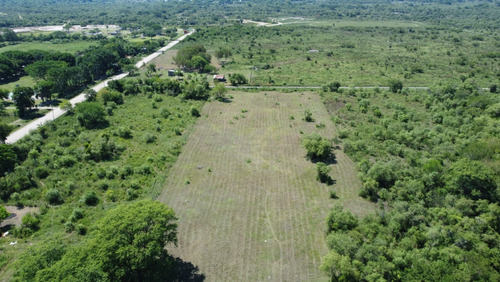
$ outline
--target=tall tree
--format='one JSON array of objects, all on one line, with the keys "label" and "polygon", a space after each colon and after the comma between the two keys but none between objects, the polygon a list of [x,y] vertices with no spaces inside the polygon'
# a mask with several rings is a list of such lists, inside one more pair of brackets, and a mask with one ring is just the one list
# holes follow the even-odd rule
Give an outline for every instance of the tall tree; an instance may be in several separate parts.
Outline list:
[{"label": "tall tree", "polygon": [[143,200],[132,204],[123,204],[111,210],[96,224],[95,231],[90,238],[81,246],[67,252],[62,259],[49,268],[38,272],[36,278],[40,281],[73,281],[77,280],[94,281],[98,280],[115,281],[153,281],[174,280],[175,271],[173,267],[174,263],[165,249],[166,244],[177,243],[177,229],[176,218],[173,210],[162,203],[149,200]]},{"label": "tall tree", "polygon": [[0,122],[0,143],[4,143],[8,135],[9,135],[13,128],[10,125],[3,123]]},{"label": "tall tree", "polygon": [[29,107],[30,108],[34,106],[34,100],[32,97],[34,94],[34,90],[30,87],[16,87],[13,92],[13,99],[18,110],[19,116],[20,117],[25,117],[26,111]]}]

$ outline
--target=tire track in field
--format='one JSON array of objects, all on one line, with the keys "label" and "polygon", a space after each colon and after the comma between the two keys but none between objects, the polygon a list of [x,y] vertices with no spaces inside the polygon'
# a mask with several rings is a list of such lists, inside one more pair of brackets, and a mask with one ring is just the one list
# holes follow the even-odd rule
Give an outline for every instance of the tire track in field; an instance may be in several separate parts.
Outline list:
[{"label": "tire track in field", "polygon": [[[319,98],[313,94],[268,92],[268,96],[263,93],[234,93],[235,99],[230,103],[207,103],[177,161],[172,170],[159,200],[173,208],[179,219],[178,223],[179,245],[168,249],[170,253],[196,265],[209,281],[321,281],[327,278],[318,270],[320,259],[327,251],[324,233],[324,218],[333,202],[328,199],[328,187],[316,181],[315,165],[305,159],[305,150],[300,146],[301,130],[306,133],[315,131],[332,136],[335,129]],[[318,122],[322,121],[327,126],[323,129],[317,129],[314,123],[307,123],[301,120],[305,108],[310,109]],[[339,166],[350,165],[339,161]],[[248,113],[242,113],[242,109],[248,109]],[[190,184],[185,183],[186,178],[190,180]],[[290,120],[292,114],[296,119]]]}]

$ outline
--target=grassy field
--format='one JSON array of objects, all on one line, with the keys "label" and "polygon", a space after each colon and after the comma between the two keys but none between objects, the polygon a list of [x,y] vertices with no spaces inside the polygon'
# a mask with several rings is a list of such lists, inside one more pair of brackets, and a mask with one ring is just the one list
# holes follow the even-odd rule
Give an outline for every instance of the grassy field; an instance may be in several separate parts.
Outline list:
[{"label": "grassy field", "polygon": [[[336,151],[338,163],[332,165],[332,178],[338,182],[330,187],[316,181],[316,166],[305,158],[305,151],[300,144],[302,133],[318,132],[325,137],[332,137],[336,130],[318,95],[313,93],[290,93],[268,92],[250,93],[232,92],[234,99],[229,103],[215,102],[206,104],[199,119],[178,160],[172,170],[159,199],[174,209],[179,219],[179,245],[168,251],[198,266],[210,281],[259,281],[266,280],[289,281],[315,281],[328,279],[318,269],[320,258],[327,251],[324,236],[325,225],[324,221],[329,208],[337,202],[360,216],[373,210],[373,205],[357,196],[360,184],[353,164],[340,150]],[[313,113],[316,123],[307,123],[301,119],[306,108]],[[336,190],[340,200],[329,199],[329,189]],[[326,125],[320,130],[314,125],[321,122]]]},{"label": "grassy field", "polygon": [[97,45],[99,42],[91,41],[74,41],[70,42],[58,44],[56,44],[49,42],[23,42],[18,44],[12,45],[8,45],[0,48],[0,53],[7,52],[5,51],[21,50],[25,51],[30,50],[37,50],[35,49],[44,50],[49,50],[62,52],[66,52],[74,54],[75,52],[83,50],[87,48],[92,45]]},{"label": "grassy field", "polygon": [[12,81],[8,83],[2,84],[0,84],[0,88],[5,89],[9,91],[13,91],[16,86],[27,87],[33,87],[35,84],[35,82],[31,77],[27,76],[22,76],[24,77],[20,77],[18,80]]}]

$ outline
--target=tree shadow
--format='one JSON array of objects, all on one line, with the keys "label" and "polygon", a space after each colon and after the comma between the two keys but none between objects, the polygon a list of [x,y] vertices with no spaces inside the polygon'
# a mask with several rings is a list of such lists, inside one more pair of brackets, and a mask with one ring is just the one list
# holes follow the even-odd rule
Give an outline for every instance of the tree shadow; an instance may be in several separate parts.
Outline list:
[{"label": "tree shadow", "polygon": [[317,164],[315,163],[322,162],[326,164],[326,165],[337,164],[337,162],[336,157],[334,153],[331,153],[328,157],[322,158],[309,158],[311,162]]},{"label": "tree shadow", "polygon": [[20,117],[20,119],[26,120],[30,120],[39,118],[44,116],[45,114],[39,112],[39,109],[35,108],[33,108],[28,110],[27,110],[23,117]]},{"label": "tree shadow", "polygon": [[198,282],[205,281],[206,278],[204,274],[200,272],[198,267],[189,262],[184,261],[180,258],[174,258],[175,261],[177,265],[178,276],[177,277],[178,281],[189,281]]}]

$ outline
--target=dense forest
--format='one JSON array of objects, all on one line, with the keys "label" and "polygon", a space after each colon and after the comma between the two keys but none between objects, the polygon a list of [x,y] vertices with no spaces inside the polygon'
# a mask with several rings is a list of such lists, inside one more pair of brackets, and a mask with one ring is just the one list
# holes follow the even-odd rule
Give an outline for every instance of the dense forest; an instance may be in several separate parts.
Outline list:
[{"label": "dense forest", "polygon": [[[7,102],[9,91],[0,88],[2,118],[8,105],[22,119],[35,104],[34,97],[44,100],[66,99],[84,91],[87,100],[72,108],[66,101],[59,106],[68,112],[63,117],[44,125],[13,145],[3,143],[15,126],[0,122],[0,201],[2,205],[37,210],[23,216],[19,226],[9,226],[9,236],[0,244],[0,280],[25,281],[173,281],[203,278],[190,263],[171,255],[166,249],[188,235],[178,233],[175,210],[157,201],[166,181],[198,119],[208,119],[202,108],[209,103],[238,107],[226,85],[253,92],[279,91],[283,93],[312,90],[332,127],[327,126],[306,108],[302,119],[291,115],[286,126],[293,129],[297,121],[312,126],[316,133],[306,135],[295,145],[317,169],[317,180],[330,190],[331,207],[315,207],[314,211],[330,209],[324,225],[318,226],[327,245],[316,264],[331,281],[499,281],[500,277],[500,68],[499,2],[478,0],[336,1],[309,0],[135,1],[121,0],[0,0],[0,47],[20,46],[19,50],[0,51],[0,77],[8,82],[24,77],[32,78],[34,86],[15,86],[12,101]],[[357,175],[360,200],[375,207],[371,213],[361,217],[342,205],[331,170],[340,151],[352,160],[351,172]],[[197,30],[167,55],[167,65],[177,68],[173,74],[150,64],[140,69],[133,67],[138,57],[152,53],[169,42],[158,34],[175,37],[177,29],[192,28]],[[115,24],[135,35],[131,38],[69,33],[69,25]],[[51,50],[23,50],[25,43],[40,42],[62,45],[89,40],[93,44],[73,53]],[[65,31],[23,34],[12,32],[13,27],[69,24]],[[125,71],[131,76],[112,82],[98,92],[86,89],[96,81]],[[246,108],[238,108],[223,130],[251,115]],[[244,19],[265,22],[268,27],[242,23]],[[219,82],[209,81],[213,74],[228,75]],[[0,205],[0,223],[10,214]],[[192,170],[212,173],[212,169],[199,165]],[[189,185],[189,177],[183,183],[190,194]],[[280,100],[272,103],[279,112]],[[219,120],[226,114],[219,110]]]}]

